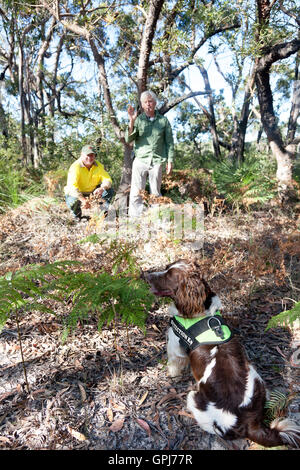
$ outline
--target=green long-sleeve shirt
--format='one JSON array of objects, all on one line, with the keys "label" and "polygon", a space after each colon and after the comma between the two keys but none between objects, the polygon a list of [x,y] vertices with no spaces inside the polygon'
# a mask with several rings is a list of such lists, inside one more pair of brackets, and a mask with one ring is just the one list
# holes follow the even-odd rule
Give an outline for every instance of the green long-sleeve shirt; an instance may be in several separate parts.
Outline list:
[{"label": "green long-sleeve shirt", "polygon": [[135,156],[143,161],[147,164],[161,164],[166,162],[170,163],[173,162],[174,154],[174,144],[171,126],[167,118],[156,111],[155,116],[152,120],[143,113],[137,117],[134,126],[133,132],[129,134],[128,128],[125,133],[125,139],[128,144],[134,141]]}]

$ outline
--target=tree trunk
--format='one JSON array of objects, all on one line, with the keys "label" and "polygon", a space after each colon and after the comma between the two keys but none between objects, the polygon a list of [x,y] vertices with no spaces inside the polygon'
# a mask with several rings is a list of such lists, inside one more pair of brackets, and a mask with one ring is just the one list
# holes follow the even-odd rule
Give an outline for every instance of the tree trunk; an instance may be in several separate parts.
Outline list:
[{"label": "tree trunk", "polygon": [[212,137],[214,152],[216,159],[219,160],[221,159],[220,145],[216,126],[216,122],[214,108],[213,96],[208,75],[206,69],[202,65],[198,65],[198,68],[203,78],[205,89],[208,95],[209,112],[208,116],[211,128],[210,129]]},{"label": "tree trunk", "polygon": [[292,163],[290,154],[285,149],[281,134],[277,124],[276,118],[273,107],[273,99],[270,84],[270,77],[269,70],[261,70],[256,73],[256,81],[258,97],[260,108],[262,124],[268,140],[271,150],[277,162],[277,170],[276,175],[278,183],[278,193],[282,203],[290,198],[290,193],[292,190]]},{"label": "tree trunk", "polygon": [[232,141],[232,145],[230,153],[237,162],[241,163],[244,159],[244,154],[245,140],[248,122],[250,111],[250,105],[252,97],[252,88],[254,84],[256,74],[252,73],[246,85],[243,106],[241,112],[240,118],[237,124],[236,132],[234,133]]},{"label": "tree trunk", "polygon": [[[1,102],[0,100],[0,133],[7,138],[9,137],[8,126],[7,118],[5,112],[4,108]],[[1,81],[0,83],[0,98],[1,100]]]},{"label": "tree trunk", "polygon": [[146,89],[149,65],[149,59],[152,48],[153,40],[155,32],[158,19],[165,0],[151,0],[148,11],[141,42],[139,60],[137,77],[138,89],[138,96]]},{"label": "tree trunk", "polygon": [[19,58],[18,71],[19,75],[18,79],[19,83],[19,89],[20,111],[20,120],[21,134],[21,138],[22,158],[24,163],[27,164],[27,147],[25,127],[25,96],[23,82],[23,63],[24,59],[23,54],[23,50],[21,44],[19,46]]},{"label": "tree trunk", "polygon": [[88,42],[90,43],[94,58],[97,64],[98,68],[99,81],[103,91],[104,99],[109,115],[111,124],[117,137],[122,144],[124,149],[124,155],[121,180],[115,197],[114,206],[116,210],[123,213],[127,213],[128,201],[131,181],[132,159],[131,157],[132,153],[132,146],[126,143],[125,140],[124,135],[120,127],[113,108],[110,90],[105,67],[105,61],[103,55],[99,53],[95,43],[90,37]]},{"label": "tree trunk", "polygon": [[[265,132],[272,152],[276,159],[277,163],[277,170],[276,174],[278,183],[278,194],[282,202],[288,202],[294,195],[292,180],[292,160],[291,155],[285,146],[278,126],[273,106],[273,98],[270,83],[270,70],[272,65],[276,62],[285,59],[298,52],[300,48],[300,39],[294,39],[288,42],[278,43],[271,47],[265,48],[264,53],[261,57],[256,60],[255,68],[256,74],[256,83],[262,123]],[[258,43],[261,39],[261,28],[269,23],[270,13],[274,3],[267,0],[256,0],[259,27],[256,39]]]},{"label": "tree trunk", "polygon": [[38,167],[42,158],[41,149],[45,149],[47,143],[46,140],[45,107],[44,92],[44,62],[45,56],[50,46],[51,41],[53,37],[54,28],[56,24],[54,16],[47,35],[45,32],[45,26],[44,22],[41,26],[41,31],[43,38],[42,44],[38,52],[37,61],[37,69],[36,82],[37,96],[39,108],[35,113],[35,117],[34,138],[34,158],[35,166]]},{"label": "tree trunk", "polygon": [[300,55],[299,50],[296,57],[295,71],[294,78],[292,99],[292,103],[288,125],[286,141],[287,143],[287,150],[292,156],[296,156],[297,147],[296,136],[297,124],[298,118],[300,114],[300,84],[299,75]]},{"label": "tree trunk", "polygon": [[114,206],[117,210],[127,213],[127,209],[129,201],[129,196],[131,183],[132,165],[132,144],[127,144],[124,140],[123,144],[124,152],[124,158],[123,163],[121,180],[115,197]]}]

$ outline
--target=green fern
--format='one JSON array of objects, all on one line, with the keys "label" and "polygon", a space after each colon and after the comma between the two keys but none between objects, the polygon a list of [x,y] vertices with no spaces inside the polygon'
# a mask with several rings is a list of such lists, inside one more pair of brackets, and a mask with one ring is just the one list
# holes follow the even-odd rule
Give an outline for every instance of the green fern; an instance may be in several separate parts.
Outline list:
[{"label": "green fern", "polygon": [[267,176],[267,173],[271,174],[270,168],[266,169],[263,161],[258,159],[254,156],[248,156],[245,161],[240,164],[228,160],[224,160],[216,165],[213,174],[213,179],[219,192],[225,196],[230,203],[238,205],[243,205],[249,203],[264,203],[275,195],[275,191],[274,176]]},{"label": "green fern", "polygon": [[265,404],[265,423],[269,425],[273,420],[280,417],[284,415],[287,407],[289,403],[293,397],[291,396],[287,396],[279,390],[274,390],[270,392],[269,398]]},{"label": "green fern", "polygon": [[74,262],[60,262],[44,266],[30,265],[23,268],[14,273],[9,272],[4,276],[0,277],[0,290],[1,294],[0,303],[0,331],[2,330],[8,318],[17,311],[24,311],[37,310],[50,313],[54,313],[50,308],[45,306],[43,302],[47,285],[50,285],[50,277],[63,275],[66,267]]},{"label": "green fern", "polygon": [[14,273],[9,273],[0,278],[0,289],[1,293],[0,306],[0,332],[7,320],[15,313],[26,313],[34,310],[47,313],[56,314],[55,310],[45,305],[45,301],[49,299],[64,304],[68,298],[72,300],[72,308],[70,313],[64,320],[64,338],[69,331],[73,331],[79,320],[88,320],[91,315],[97,315],[99,330],[106,324],[110,324],[115,318],[128,325],[134,324],[144,330],[146,312],[150,307],[154,298],[146,284],[141,280],[128,275],[111,275],[105,272],[95,274],[88,272],[74,271],[74,267],[80,267],[79,262],[65,261],[41,266],[35,265],[23,268]]},{"label": "green fern", "polygon": [[[107,256],[110,255],[113,259],[112,270],[112,274],[122,271],[124,273],[129,273],[133,275],[139,274],[139,270],[137,260],[133,253],[136,250],[137,246],[135,243],[116,240],[112,240],[107,250]],[[92,234],[78,242],[80,244],[88,243],[86,242],[97,244],[103,244],[106,240],[96,234]]]},{"label": "green fern", "polygon": [[292,326],[295,321],[300,319],[300,302],[297,302],[293,308],[289,310],[282,312],[279,314],[271,318],[268,323],[266,330],[267,330],[274,327],[280,326],[284,327],[288,326]]},{"label": "green fern", "polygon": [[144,330],[146,316],[146,312],[150,307],[153,302],[154,298],[149,292],[149,288],[143,281],[127,277],[113,276],[105,272],[101,272],[96,275],[89,273],[82,273],[74,274],[69,277],[62,278],[56,281],[55,286],[59,294],[71,296],[73,305],[71,312],[65,320],[64,336],[70,331],[74,330],[79,320],[87,321],[90,316],[96,316],[98,320],[98,329],[101,330],[104,324],[110,325],[114,319],[118,319],[127,325],[135,325]]}]

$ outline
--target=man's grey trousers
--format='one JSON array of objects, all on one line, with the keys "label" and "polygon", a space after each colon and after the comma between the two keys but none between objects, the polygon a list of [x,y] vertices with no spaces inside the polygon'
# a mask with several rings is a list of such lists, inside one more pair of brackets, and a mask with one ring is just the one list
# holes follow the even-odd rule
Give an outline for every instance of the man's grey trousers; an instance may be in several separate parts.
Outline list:
[{"label": "man's grey trousers", "polygon": [[137,217],[141,215],[143,211],[144,207],[143,200],[140,192],[145,190],[148,175],[149,177],[150,193],[156,196],[160,196],[161,185],[162,181],[162,164],[150,165],[145,164],[142,160],[135,158],[133,162],[132,171],[131,187],[129,205],[129,213],[128,213],[130,217]]}]

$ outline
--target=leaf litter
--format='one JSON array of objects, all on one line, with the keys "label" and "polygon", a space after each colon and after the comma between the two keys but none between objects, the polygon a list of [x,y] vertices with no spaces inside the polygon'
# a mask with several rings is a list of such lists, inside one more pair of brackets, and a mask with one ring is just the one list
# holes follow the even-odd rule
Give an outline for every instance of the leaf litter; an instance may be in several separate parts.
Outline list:
[{"label": "leaf litter", "polygon": [[[167,303],[156,302],[148,314],[145,336],[137,327],[126,328],[121,324],[117,324],[117,334],[112,327],[104,327],[100,333],[93,318],[88,324],[80,324],[72,336],[62,343],[61,319],[66,315],[70,307],[67,303],[54,317],[45,313],[33,312],[22,319],[20,323],[30,394],[26,393],[16,326],[13,319],[8,320],[0,336],[0,449],[69,449],[124,449],[185,450],[252,449],[254,444],[246,440],[229,443],[201,431],[185,407],[186,395],[195,385],[189,372],[179,380],[171,380],[166,373],[166,333],[169,321]],[[300,283],[300,242],[299,219],[275,210],[272,214],[267,211],[231,214],[221,213],[207,216],[204,222],[205,232],[203,248],[194,252],[189,243],[171,239],[161,226],[151,240],[141,231],[134,232],[123,242],[135,245],[133,252],[141,269],[162,266],[181,257],[197,257],[206,278],[219,294],[224,306],[224,312],[232,323],[245,346],[247,353],[270,389],[277,388],[292,397],[288,410],[289,414],[299,420],[300,412],[299,387],[299,367],[290,362],[300,346],[299,328],[288,329],[278,328],[266,331],[267,319],[299,301]],[[97,243],[81,242],[95,233],[96,223],[73,225],[64,203],[39,198],[7,213],[0,219],[0,276],[32,263],[45,263],[68,259],[79,261],[93,273],[105,268],[111,273],[115,262],[114,253],[108,249],[111,245],[109,224],[101,223],[101,230],[106,236]]]}]

